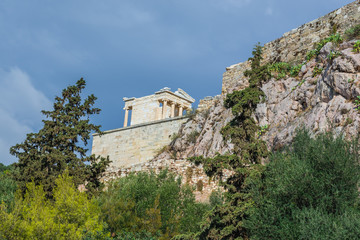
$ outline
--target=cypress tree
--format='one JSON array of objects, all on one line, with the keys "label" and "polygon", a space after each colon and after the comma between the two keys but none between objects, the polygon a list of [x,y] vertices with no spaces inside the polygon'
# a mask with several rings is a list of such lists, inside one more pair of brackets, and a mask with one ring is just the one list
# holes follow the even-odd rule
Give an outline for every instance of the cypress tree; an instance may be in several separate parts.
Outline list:
[{"label": "cypress tree", "polygon": [[86,99],[82,100],[81,93],[87,84],[82,77],[75,85],[70,86],[63,90],[61,96],[56,96],[52,111],[41,111],[47,117],[43,120],[43,128],[36,133],[27,134],[25,141],[10,148],[10,153],[18,158],[18,162],[14,165],[17,169],[14,175],[20,189],[25,192],[27,183],[34,181],[37,185],[41,184],[46,192],[48,197],[52,198],[52,192],[55,186],[55,179],[67,169],[74,182],[77,186],[85,183],[88,190],[93,193],[102,187],[99,178],[110,162],[108,158],[95,157],[94,155],[88,156],[86,147],[92,131],[100,133],[100,125],[95,125],[90,122],[89,117],[94,114],[99,114],[101,109],[93,107],[96,98],[93,94],[89,95]]}]

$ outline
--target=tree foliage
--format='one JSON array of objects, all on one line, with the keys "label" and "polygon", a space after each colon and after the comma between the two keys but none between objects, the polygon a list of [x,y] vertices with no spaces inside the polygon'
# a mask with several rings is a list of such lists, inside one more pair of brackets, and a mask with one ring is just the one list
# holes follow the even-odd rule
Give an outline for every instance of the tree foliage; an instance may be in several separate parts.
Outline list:
[{"label": "tree foliage", "polygon": [[[101,187],[99,180],[99,176],[105,169],[109,163],[108,159],[101,158],[95,159],[95,156],[86,156],[87,149],[85,148],[90,138],[91,131],[100,132],[100,126],[90,123],[89,116],[100,112],[100,109],[93,107],[96,97],[92,94],[82,101],[81,94],[86,84],[82,78],[74,85],[68,87],[62,91],[62,95],[55,98],[55,102],[52,111],[41,111],[47,117],[43,120],[44,126],[39,132],[28,134],[24,142],[11,147],[10,152],[19,159],[15,165],[18,170],[15,175],[15,179],[24,193],[27,183],[34,181],[36,185],[41,184],[49,197],[52,197],[52,192],[55,186],[55,179],[67,168],[76,185],[82,184],[87,182],[87,190],[93,191]],[[90,161],[90,166],[85,163]]]},{"label": "tree foliage", "polygon": [[227,95],[224,103],[226,108],[231,108],[235,118],[223,128],[221,132],[225,140],[230,141],[234,144],[234,155],[218,155],[213,158],[195,157],[188,159],[196,164],[202,164],[206,174],[211,177],[217,176],[221,179],[224,169],[232,170],[234,173],[222,184],[226,191],[224,205],[215,207],[207,216],[201,230],[195,237],[201,239],[244,239],[248,238],[249,231],[244,225],[244,221],[249,218],[253,203],[250,191],[252,185],[259,180],[263,167],[260,162],[269,155],[265,142],[258,138],[257,133],[260,129],[253,118],[253,113],[257,105],[263,101],[265,96],[261,89],[262,83],[269,79],[271,76],[266,65],[261,65],[262,55],[262,48],[258,43],[254,48],[253,53],[253,57],[249,58],[252,68],[244,73],[249,79],[249,86],[241,91],[235,91]]},{"label": "tree foliage", "polygon": [[0,205],[0,238],[9,239],[64,239],[68,240],[72,239],[76,240],[82,238],[86,232],[92,233],[101,232],[103,229],[103,224],[99,219],[99,209],[96,204],[88,199],[86,194],[78,191],[74,185],[72,179],[65,170],[65,173],[56,180],[56,186],[54,189],[52,200],[46,198],[46,193],[43,189],[42,185],[37,185],[33,182],[27,184],[27,189],[23,198],[19,192],[15,200],[15,204],[13,212],[7,213],[5,204]]},{"label": "tree foliage", "polygon": [[177,234],[195,232],[199,230],[199,224],[205,211],[209,209],[208,205],[195,202],[195,198],[191,190],[186,186],[182,187],[180,179],[176,179],[174,175],[164,171],[158,175],[143,172],[137,174],[133,174],[115,181],[109,185],[107,190],[100,196],[99,201],[102,211],[102,217],[107,222],[112,233],[117,233],[121,236],[125,234],[140,232],[146,232],[161,239],[169,239]]},{"label": "tree foliage", "polygon": [[344,140],[340,137],[335,138],[330,134],[321,134],[313,140],[306,131],[302,130],[296,136],[291,148],[281,153],[274,154],[263,175],[262,180],[252,191],[256,205],[246,225],[251,231],[253,239],[357,239],[360,235],[360,215],[358,186],[360,178],[359,157],[359,144],[357,140],[350,142]]},{"label": "tree foliage", "polygon": [[12,177],[12,173],[14,170],[12,165],[8,166],[4,166],[4,165],[0,163],[0,204],[3,203],[7,206],[8,209],[11,209],[17,187],[17,185],[15,181],[14,181]]},{"label": "tree foliage", "polygon": [[231,141],[234,145],[235,153],[240,156],[242,161],[254,164],[260,163],[261,159],[267,156],[267,148],[264,142],[257,138],[257,133],[260,129],[253,118],[253,114],[258,104],[264,101],[265,95],[261,89],[262,83],[268,80],[271,76],[267,65],[261,65],[262,55],[262,48],[258,43],[254,48],[253,52],[253,57],[249,58],[251,65],[251,70],[245,70],[245,76],[249,77],[249,87],[239,91],[235,91],[227,95],[224,104],[226,108],[231,108],[235,118],[223,128],[221,132],[226,140]]}]

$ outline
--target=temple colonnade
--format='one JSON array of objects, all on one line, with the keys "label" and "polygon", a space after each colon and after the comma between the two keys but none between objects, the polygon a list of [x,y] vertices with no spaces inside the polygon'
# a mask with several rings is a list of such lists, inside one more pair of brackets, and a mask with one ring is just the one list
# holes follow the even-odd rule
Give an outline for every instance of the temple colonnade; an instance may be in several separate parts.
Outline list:
[{"label": "temple colonnade", "polygon": [[[156,119],[156,120],[160,120],[165,119],[169,117],[171,118],[176,117],[183,116],[183,112],[184,110],[188,110],[188,108],[179,103],[177,103],[168,99],[162,99],[158,101],[159,107],[160,108],[161,106],[161,111],[158,115]],[[125,112],[124,125],[124,127],[128,126],[129,112],[131,109],[132,111],[132,106],[128,106],[124,108]],[[170,116],[168,116],[168,107],[170,107]],[[162,104],[162,106],[159,105]],[[131,118],[130,121],[131,123]]]}]

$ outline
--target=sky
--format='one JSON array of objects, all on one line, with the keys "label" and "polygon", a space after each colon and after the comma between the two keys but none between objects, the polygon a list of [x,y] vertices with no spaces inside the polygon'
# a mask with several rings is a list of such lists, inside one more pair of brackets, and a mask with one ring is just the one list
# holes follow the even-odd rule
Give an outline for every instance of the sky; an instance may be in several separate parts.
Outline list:
[{"label": "sky", "polygon": [[214,96],[221,93],[222,76],[226,67],[246,60],[250,57],[253,46],[258,42],[265,43],[281,37],[283,33],[326,14],[351,2],[343,0],[208,0],[67,0],[60,1],[40,0],[25,1],[16,0],[0,0],[0,163],[7,165],[16,161],[15,157],[9,154],[9,148],[25,139],[27,133],[36,132],[41,129],[43,116],[41,110],[51,110],[55,96],[60,95],[62,90],[82,77],[86,80],[87,84],[83,97],[93,93],[98,99],[95,106],[102,109],[101,113],[91,118],[93,123],[102,125],[102,130],[108,130],[122,127],[124,114],[122,97],[139,97],[150,95],[164,87],[169,87],[174,91],[181,88],[197,100],[194,105],[197,106],[199,100],[207,96]]}]

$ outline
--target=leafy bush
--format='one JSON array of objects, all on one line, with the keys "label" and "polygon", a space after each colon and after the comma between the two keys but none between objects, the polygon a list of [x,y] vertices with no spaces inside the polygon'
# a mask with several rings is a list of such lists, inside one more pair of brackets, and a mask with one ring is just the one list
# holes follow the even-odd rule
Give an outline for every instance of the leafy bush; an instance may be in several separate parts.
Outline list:
[{"label": "leafy bush", "polygon": [[87,195],[78,191],[74,186],[72,178],[66,172],[56,180],[56,186],[54,190],[54,199],[49,201],[46,197],[46,193],[41,185],[36,186],[34,182],[28,183],[26,192],[23,199],[19,191],[16,197],[13,211],[8,213],[4,204],[0,205],[0,238],[9,239],[81,239],[85,232],[94,233],[103,231],[103,224],[99,219],[99,208],[92,201],[88,200]]},{"label": "leafy bush", "polygon": [[213,207],[222,205],[224,201],[224,197],[222,191],[219,189],[215,190],[213,190],[210,195],[209,200],[211,206]]},{"label": "leafy bush", "polygon": [[352,52],[359,53],[360,53],[360,41],[356,41],[353,47],[353,48]]},{"label": "leafy bush", "polygon": [[149,232],[153,236],[160,236],[160,239],[168,239],[180,233],[187,233],[199,231],[199,224],[205,212],[209,209],[208,205],[195,202],[195,198],[191,190],[188,186],[181,186],[181,181],[171,174],[166,171],[162,171],[159,175],[143,172],[136,174],[132,174],[126,177],[118,179],[110,184],[107,190],[100,196],[98,200],[102,210],[102,217],[107,223],[112,233],[116,233],[120,236],[125,233]]},{"label": "leafy bush", "polygon": [[357,96],[355,100],[354,101],[355,105],[356,105],[355,109],[358,111],[360,111],[360,96]]},{"label": "leafy bush", "polygon": [[291,67],[290,72],[290,76],[294,77],[298,76],[299,73],[303,65],[304,64],[297,64],[299,65],[295,65]]},{"label": "leafy bush", "polygon": [[327,57],[328,59],[328,60],[332,61],[333,60],[339,56],[341,56],[341,52],[335,51],[333,51],[331,50]]},{"label": "leafy bush", "polygon": [[0,173],[3,172],[11,170],[13,170],[14,166],[12,165],[7,166],[1,163],[0,164]]},{"label": "leafy bush", "polygon": [[347,40],[358,39],[360,36],[360,24],[358,25],[357,25],[345,31],[344,38]]},{"label": "leafy bush", "polygon": [[268,71],[272,73],[272,76],[279,80],[280,79],[285,78],[288,73],[290,72],[291,66],[289,63],[283,62],[279,62],[275,63],[268,65]]},{"label": "leafy bush", "polygon": [[322,73],[323,70],[324,69],[318,66],[315,66],[313,72],[312,76],[315,77]]},{"label": "leafy bush", "polygon": [[313,57],[317,57],[320,53],[320,51],[327,43],[331,42],[337,45],[341,43],[343,40],[343,39],[339,33],[329,36],[329,37],[322,40],[315,45],[315,49],[309,51],[306,56],[306,61],[310,61]]},{"label": "leafy bush", "polygon": [[5,204],[8,210],[11,210],[14,197],[17,187],[17,185],[15,181],[14,181],[12,177],[14,169],[12,165],[8,166],[6,166],[0,163],[0,204],[3,203]]},{"label": "leafy bush", "polygon": [[269,164],[263,174],[262,183],[256,187],[252,191],[256,205],[249,220],[244,225],[251,230],[251,239],[356,239],[360,234],[360,215],[358,186],[360,178],[359,159],[359,145],[357,141],[347,142],[340,137],[335,138],[330,134],[321,134],[313,140],[305,130],[299,132],[295,138],[291,148],[281,153],[277,153],[271,156]]}]

